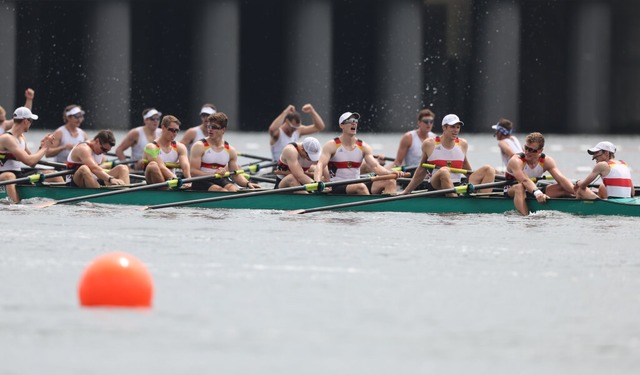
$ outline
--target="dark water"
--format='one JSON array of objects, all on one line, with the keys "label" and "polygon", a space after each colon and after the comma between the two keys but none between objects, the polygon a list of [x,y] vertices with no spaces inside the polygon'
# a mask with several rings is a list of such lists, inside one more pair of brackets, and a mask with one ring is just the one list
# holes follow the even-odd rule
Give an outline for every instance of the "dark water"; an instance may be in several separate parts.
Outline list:
[{"label": "dark water", "polygon": [[[177,209],[141,211],[136,208],[87,204],[54,206],[43,210],[24,205],[0,205],[0,345],[2,374],[47,373],[106,373],[171,374],[177,373],[404,374],[427,373],[452,374],[603,374],[635,374],[640,365],[640,249],[636,233],[640,219],[616,217],[580,217],[547,211],[524,218],[512,212],[505,215],[442,215],[387,213],[329,212],[292,216],[280,211]],[[150,310],[89,309],[78,307],[77,288],[82,271],[97,256],[115,250],[128,252],[144,261],[153,276],[155,285],[154,305]],[[549,150],[571,178],[584,176],[577,167],[592,165],[582,146],[596,144],[595,137],[559,138],[563,149]],[[500,160],[489,135],[475,140],[472,165]],[[247,135],[230,135],[244,152],[268,155],[262,141]],[[398,137],[362,136],[380,149],[392,149]],[[637,160],[639,154],[632,138],[623,150]]]}]

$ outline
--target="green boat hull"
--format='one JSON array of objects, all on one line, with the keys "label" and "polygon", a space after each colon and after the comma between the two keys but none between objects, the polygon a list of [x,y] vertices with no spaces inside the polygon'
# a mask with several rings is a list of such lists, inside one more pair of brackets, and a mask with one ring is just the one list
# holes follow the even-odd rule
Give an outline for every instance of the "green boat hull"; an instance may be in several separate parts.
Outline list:
[{"label": "green boat hull", "polygon": [[[463,197],[457,198],[435,197],[419,197],[364,205],[339,209],[355,211],[432,213],[502,213],[515,210],[512,200],[498,196],[488,197]],[[314,194],[272,194],[191,205],[185,205],[185,207],[240,209],[296,210],[375,199],[382,196],[352,196],[318,193]],[[605,215],[640,216],[640,199],[631,198],[625,201],[589,201],[570,199],[553,199],[545,204],[540,204],[533,200],[528,200],[530,211],[551,210],[580,215]],[[241,194],[246,193],[219,193],[173,190],[142,190],[90,199],[85,201],[106,204],[141,205],[146,206],[219,196]],[[99,193],[105,193],[106,189],[87,189],[58,186],[28,185],[18,185],[18,191],[22,199],[41,198],[59,200]],[[7,196],[0,186],[0,199]]]}]

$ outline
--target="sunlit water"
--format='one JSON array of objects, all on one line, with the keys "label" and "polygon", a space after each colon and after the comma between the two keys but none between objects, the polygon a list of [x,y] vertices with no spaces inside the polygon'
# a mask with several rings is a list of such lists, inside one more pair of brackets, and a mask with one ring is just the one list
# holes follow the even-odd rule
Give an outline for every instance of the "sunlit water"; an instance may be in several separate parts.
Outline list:
[{"label": "sunlit water", "polygon": [[[502,215],[444,215],[389,213],[325,212],[293,216],[282,211],[182,209],[142,211],[136,207],[84,204],[37,209],[28,204],[0,206],[0,345],[2,374],[49,373],[103,373],[170,374],[181,373],[259,374],[480,374],[635,374],[640,366],[640,254],[637,235],[640,219],[617,217],[581,217],[548,211],[524,218],[513,212]],[[148,310],[91,309],[78,307],[77,286],[84,268],[98,255],[117,250],[133,254],[147,265],[156,283],[153,307]],[[592,163],[583,146],[592,146],[601,138],[548,136],[547,149],[571,179],[585,176]],[[473,147],[469,155],[474,168],[486,163],[499,166],[499,158],[491,135],[467,136]],[[268,155],[265,134],[231,134],[226,138],[242,152]],[[609,138],[620,145],[619,158],[640,166],[638,138]],[[380,152],[392,155],[400,135],[360,135]],[[333,135],[323,134],[321,142]]]}]

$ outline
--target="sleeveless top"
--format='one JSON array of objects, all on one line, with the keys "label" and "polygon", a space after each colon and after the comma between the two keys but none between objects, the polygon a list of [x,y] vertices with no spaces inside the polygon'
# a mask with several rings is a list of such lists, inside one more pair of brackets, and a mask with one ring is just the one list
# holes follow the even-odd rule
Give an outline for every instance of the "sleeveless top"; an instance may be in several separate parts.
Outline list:
[{"label": "sleeveless top", "polygon": [[202,129],[200,125],[193,127],[195,129],[196,133],[196,134],[192,142],[187,145],[186,144],[187,149],[187,153],[190,154],[191,149],[193,145],[196,141],[207,137],[208,134],[205,134]]},{"label": "sleeveless top", "polygon": [[[172,141],[170,147],[170,152],[165,152],[159,144],[155,141],[151,142],[157,147],[158,151],[158,155],[162,161],[166,164],[167,163],[178,163],[179,156],[177,150],[177,145],[176,141]],[[149,160],[145,159],[144,164],[145,169],[149,162]],[[175,168],[170,168],[168,169],[172,170]]]},{"label": "sleeveless top", "polygon": [[[7,151],[3,152],[0,152],[1,157],[0,158],[0,172],[5,171],[20,171],[24,164],[16,159],[15,155]],[[16,139],[18,143],[19,148],[26,151],[26,141],[24,137],[19,138],[21,139]],[[14,138],[12,133],[10,131],[6,133],[11,135]]]},{"label": "sleeveless top", "polygon": [[222,150],[218,152],[213,149],[207,142],[206,138],[199,140],[202,141],[205,147],[205,151],[202,156],[200,170],[206,172],[215,172],[216,169],[225,167],[229,162],[230,158],[229,149],[229,143],[225,141]]},{"label": "sleeveless top", "polygon": [[[74,144],[74,146],[84,141],[88,138],[86,134],[82,129],[78,128],[78,135],[74,138],[69,131],[66,126],[62,125],[56,130],[61,130],[62,134],[62,137],[60,141],[60,145]],[[64,149],[55,156],[55,161],[59,163],[65,163],[69,154],[71,150]]]},{"label": "sleeveless top", "polygon": [[144,155],[144,147],[149,143],[154,141],[154,139],[159,137],[161,133],[161,129],[156,128],[153,139],[149,140],[146,136],[144,132],[144,126],[139,126],[141,127],[136,128],[139,134],[139,138],[137,142],[131,146],[131,160],[139,160],[143,159]]},{"label": "sleeveless top", "polygon": [[[533,178],[537,178],[542,176],[545,171],[544,168],[545,155],[543,152],[538,159],[538,162],[533,168],[529,166],[526,160],[525,153],[521,152],[517,154],[517,155],[520,160],[524,165],[523,171],[527,177]],[[507,169],[505,176],[507,180],[511,180],[515,179],[511,171]]]},{"label": "sleeveless top", "polygon": [[[278,174],[288,174],[283,172],[289,172],[289,166],[282,161],[281,157],[280,157],[277,164],[275,168],[275,173]],[[298,151],[298,161],[300,165],[305,172],[315,163],[302,157]],[[290,144],[297,148],[297,143],[295,142],[291,142],[293,143],[288,143]]]},{"label": "sleeveless top", "polygon": [[[415,166],[420,164],[421,159],[422,155],[422,151],[421,147],[423,142],[417,133],[417,129],[410,132],[412,137],[412,141],[411,145],[408,150],[402,165],[407,166]],[[431,132],[428,133],[428,138],[436,138],[435,134]]]},{"label": "sleeveless top", "polygon": [[285,134],[281,126],[279,129],[279,136],[277,141],[271,147],[272,156],[272,160],[276,161],[279,160],[280,155],[284,147],[288,144],[292,142],[296,142],[299,140],[300,136],[299,130],[295,130],[290,137]]},{"label": "sleeveless top", "polygon": [[[427,163],[435,165],[439,167],[448,167],[462,169],[465,157],[464,153],[461,147],[459,138],[455,139],[453,148],[447,149],[442,145],[440,137],[435,137],[435,148],[427,160]],[[455,183],[460,182],[462,177],[462,173],[455,173],[451,172],[451,181]]]},{"label": "sleeveless top", "polygon": [[631,197],[631,191],[634,187],[632,182],[630,169],[624,161],[609,160],[608,162],[610,169],[609,174],[605,177],[603,177],[603,184],[606,186],[608,197],[626,198]]},{"label": "sleeveless top", "polygon": [[[89,144],[85,141],[78,144],[72,149],[67,158],[66,163],[67,169],[71,169],[76,170],[85,164],[81,162],[72,160],[72,152],[78,145],[83,144]],[[101,164],[104,158],[104,154],[96,154],[91,148],[91,155],[95,162],[99,165]],[[71,182],[73,178],[73,174],[69,174],[65,176],[67,184]]]},{"label": "sleeveless top", "polygon": [[[518,139],[514,136],[510,136],[509,138],[504,139],[514,154],[521,153],[522,151],[522,147]],[[503,166],[504,167],[508,166],[509,157],[501,151],[501,155]]]},{"label": "sleeveless top", "polygon": [[333,140],[338,147],[335,153],[328,163],[328,168],[330,173],[331,181],[340,181],[350,179],[357,179],[360,175],[360,167],[364,158],[364,155],[362,150],[363,140],[357,139],[355,148],[350,151],[345,149],[341,142],[340,138],[337,137]]}]

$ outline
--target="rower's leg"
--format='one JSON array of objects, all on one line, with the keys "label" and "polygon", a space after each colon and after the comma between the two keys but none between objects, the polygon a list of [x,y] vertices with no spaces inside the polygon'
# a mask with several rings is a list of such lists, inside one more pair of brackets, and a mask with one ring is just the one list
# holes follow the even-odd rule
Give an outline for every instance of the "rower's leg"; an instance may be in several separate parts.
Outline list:
[{"label": "rower's leg", "polygon": [[154,161],[151,161],[147,166],[145,170],[145,178],[148,184],[155,183],[160,183],[165,182],[164,176],[162,174],[158,164]]},{"label": "rower's leg", "polygon": [[[431,179],[431,186],[436,190],[451,189],[455,187],[451,179],[450,169],[443,167],[436,171],[433,175]],[[446,195],[449,197],[458,197],[458,194],[454,193],[451,193]]]},{"label": "rower's leg", "polygon": [[[472,173],[469,177],[469,182],[473,184],[484,184],[491,183],[495,181],[495,169],[491,166],[485,165]],[[488,193],[492,192],[492,188],[483,189],[479,190],[480,193]]]},{"label": "rower's leg", "polygon": [[[20,200],[15,184],[11,184],[9,185],[5,185],[6,193],[9,198],[15,203],[19,203],[21,201]],[[17,178],[15,174],[11,172],[5,172],[0,174],[0,181],[13,180]]]},{"label": "rower's leg", "polygon": [[100,186],[95,176],[86,165],[83,165],[74,173],[73,178],[75,184],[80,187],[91,188],[99,188]]},{"label": "rower's leg", "polygon": [[[56,176],[58,177],[47,178],[46,180],[51,183],[61,183],[65,182],[63,176]],[[56,171],[50,170],[40,170],[38,171],[44,174],[49,174],[54,172]]]},{"label": "rower's leg", "polygon": [[[118,165],[109,172],[109,174],[115,178],[122,180],[126,185],[130,184],[129,170],[127,166],[123,165]],[[164,180],[163,180],[159,182],[164,182]]]},{"label": "rower's leg", "polygon": [[350,195],[370,195],[369,191],[367,187],[364,183],[355,183],[357,184],[353,184],[347,185],[346,189],[346,193]]},{"label": "rower's leg", "polygon": [[371,194],[379,194],[381,193],[386,194],[397,194],[397,186],[395,180],[382,180],[380,181],[375,181],[372,183]]}]

